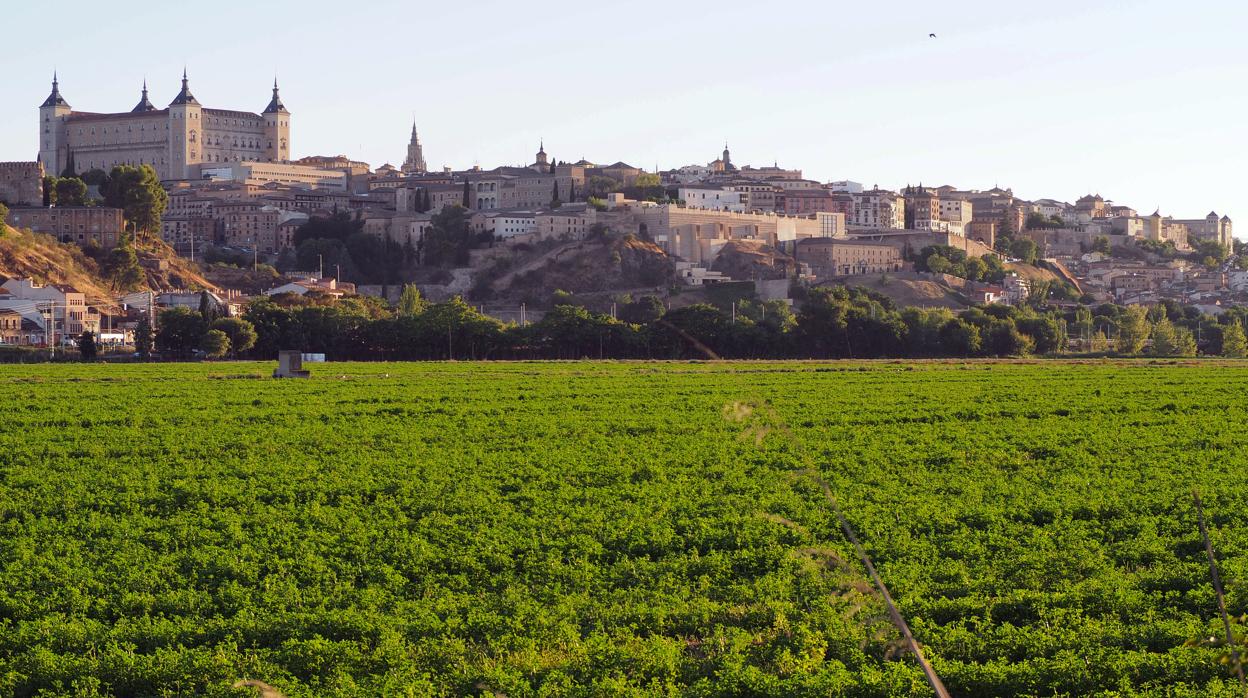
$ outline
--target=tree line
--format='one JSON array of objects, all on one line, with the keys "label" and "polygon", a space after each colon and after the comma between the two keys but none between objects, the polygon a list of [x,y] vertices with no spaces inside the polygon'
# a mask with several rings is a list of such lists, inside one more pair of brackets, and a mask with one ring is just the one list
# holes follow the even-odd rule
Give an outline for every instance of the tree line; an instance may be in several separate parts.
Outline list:
[{"label": "tree line", "polygon": [[946,309],[896,307],[889,298],[862,288],[835,287],[800,290],[795,310],[782,301],[740,302],[730,310],[703,303],[668,309],[660,299],[648,295],[620,304],[615,317],[575,305],[558,305],[539,321],[523,326],[505,323],[483,314],[459,297],[440,303],[428,303],[410,286],[395,307],[375,298],[351,297],[342,300],[289,296],[253,301],[240,318],[214,317],[209,310],[171,309],[160,314],[154,347],[166,357],[225,356],[271,359],[284,348],[324,354],[335,360],[631,359],[825,359],[1018,357],[1069,353],[1172,356],[1219,355],[1238,358],[1248,355],[1244,332],[1246,310],[1234,309],[1215,319],[1193,307],[1170,303],[1151,307],[1106,305],[1068,310],[993,305],[956,312]]}]

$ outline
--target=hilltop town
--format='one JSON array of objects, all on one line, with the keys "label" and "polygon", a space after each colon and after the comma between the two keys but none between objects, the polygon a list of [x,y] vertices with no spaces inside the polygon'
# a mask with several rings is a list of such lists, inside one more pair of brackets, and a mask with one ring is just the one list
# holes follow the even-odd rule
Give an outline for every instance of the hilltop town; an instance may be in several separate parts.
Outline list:
[{"label": "hilltop town", "polygon": [[620,300],[652,296],[669,309],[709,301],[710,287],[730,285],[743,301],[791,303],[807,289],[829,286],[863,287],[903,305],[958,310],[988,306],[1193,306],[1212,316],[1248,300],[1248,271],[1241,270],[1231,217],[1214,212],[1189,218],[1144,212],[1092,192],[1074,202],[1021,197],[1009,188],[973,189],[907,183],[892,190],[848,180],[825,182],[808,179],[798,167],[737,165],[727,145],[707,163],[651,170],[620,161],[558,160],[541,143],[528,164],[430,169],[414,123],[401,164],[372,165],[343,155],[294,157],[292,118],[275,81],[262,112],[201,105],[186,74],[168,106],[157,107],[144,82],[135,108],[119,114],[75,110],[55,77],[39,112],[38,158],[0,164],[0,195],[9,228],[77,247],[41,265],[21,264],[17,254],[0,255],[0,343],[36,346],[71,343],[85,331],[120,346],[132,345],[139,322],[161,308],[215,306],[225,315],[239,314],[252,299],[374,297],[394,304],[407,287],[434,301],[462,298],[486,315],[521,325],[569,302],[613,315]]}]

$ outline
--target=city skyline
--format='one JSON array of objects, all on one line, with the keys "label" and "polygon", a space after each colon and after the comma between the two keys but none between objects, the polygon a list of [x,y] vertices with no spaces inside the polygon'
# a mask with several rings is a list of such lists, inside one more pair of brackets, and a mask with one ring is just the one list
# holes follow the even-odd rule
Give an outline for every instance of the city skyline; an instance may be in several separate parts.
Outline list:
[{"label": "city skyline", "polygon": [[[87,4],[71,3],[60,49],[20,34],[8,61],[18,108],[0,116],[0,160],[30,160],[37,151],[31,111],[46,96],[53,69],[60,74],[62,92],[77,111],[129,111],[145,78],[158,109],[176,95],[184,62],[200,101],[262,111],[275,73],[294,118],[292,157],[343,154],[377,166],[402,163],[414,114],[430,169],[529,163],[540,140],[554,159],[624,161],[647,170],[709,162],[728,141],[737,164],[793,166],[822,181],[844,178],[895,190],[909,184],[1012,187],[1021,197],[1067,200],[1094,192],[1147,213],[1159,206],[1166,215],[1195,218],[1215,209],[1234,218],[1248,200],[1236,185],[1237,162],[1247,153],[1235,115],[1247,105],[1243,94],[1215,86],[1241,84],[1248,62],[1230,40],[1234,20],[1248,17],[1243,9],[1211,6],[1199,18],[1150,1],[1125,12],[1117,3],[1055,3],[1041,16],[1024,9],[997,9],[985,18],[987,3],[958,3],[939,12],[912,3],[888,19],[860,8],[810,8],[811,22],[789,24],[733,7],[699,18],[693,9],[606,16],[598,10],[551,4],[518,18],[515,8],[487,2],[473,26],[451,8],[420,12],[382,2],[367,16],[346,18],[334,27],[355,37],[338,62],[317,59],[328,38],[316,19],[320,3],[256,7],[247,23],[214,16],[195,17],[196,26],[230,41],[177,45],[181,59],[122,54],[117,60],[93,61],[75,37],[123,32],[150,34],[186,24],[187,12],[161,7],[130,17],[116,17]],[[463,29],[457,55],[442,32],[418,31],[411,52],[396,50],[402,20]],[[37,21],[39,10],[17,9],[14,26]]]}]

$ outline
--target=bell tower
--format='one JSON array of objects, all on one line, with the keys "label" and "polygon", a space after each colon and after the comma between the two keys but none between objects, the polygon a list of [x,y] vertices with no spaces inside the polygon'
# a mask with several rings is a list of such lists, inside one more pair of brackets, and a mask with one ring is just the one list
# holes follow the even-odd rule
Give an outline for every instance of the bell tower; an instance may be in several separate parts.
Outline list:
[{"label": "bell tower", "polygon": [[66,164],[68,147],[68,136],[64,122],[73,110],[59,92],[59,84],[56,73],[54,73],[51,92],[39,108],[39,159],[45,170],[55,176],[60,174]]},{"label": "bell tower", "polygon": [[423,153],[423,149],[418,137],[416,125],[413,123],[410,142],[408,147],[406,159],[402,167],[403,172],[411,174],[422,174],[427,173],[427,168]]},{"label": "bell tower", "polygon": [[161,174],[162,178],[175,179],[192,179],[193,170],[202,160],[203,129],[202,106],[189,90],[189,82],[184,68],[181,90],[169,106],[169,143],[170,153],[168,171]]},{"label": "bell tower", "polygon": [[265,156],[268,162],[283,163],[288,163],[290,159],[290,113],[281,101],[277,81],[275,77],[272,92],[272,99],[262,114],[264,121],[264,134]]}]

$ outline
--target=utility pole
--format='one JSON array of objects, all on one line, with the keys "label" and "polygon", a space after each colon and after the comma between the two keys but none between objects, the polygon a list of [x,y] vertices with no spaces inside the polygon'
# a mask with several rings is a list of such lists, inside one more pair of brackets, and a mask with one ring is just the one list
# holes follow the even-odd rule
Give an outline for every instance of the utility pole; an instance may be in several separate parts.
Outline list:
[{"label": "utility pole", "polygon": [[323,278],[323,255],[318,253],[318,280]]}]

